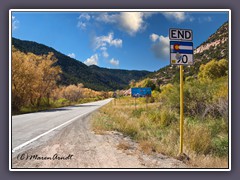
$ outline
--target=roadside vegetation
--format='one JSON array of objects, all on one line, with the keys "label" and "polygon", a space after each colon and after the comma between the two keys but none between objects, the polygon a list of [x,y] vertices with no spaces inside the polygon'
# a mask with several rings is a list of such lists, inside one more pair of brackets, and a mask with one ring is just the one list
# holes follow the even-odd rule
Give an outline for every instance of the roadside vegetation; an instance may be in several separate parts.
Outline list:
[{"label": "roadside vegetation", "polygon": [[36,55],[32,53],[23,53],[12,46],[12,95],[11,93],[12,101],[12,114],[18,114],[32,112],[71,105],[88,102],[95,101],[107,98],[112,96],[112,92],[96,91],[92,90],[88,88],[84,88],[83,84],[75,84],[66,86],[58,85],[62,72],[61,68],[56,65],[57,60],[52,52],[46,55]]},{"label": "roadside vegetation", "polygon": [[[223,59],[218,61],[213,60],[206,64],[201,66],[197,77],[189,77],[185,79],[184,83],[184,153],[190,157],[189,165],[193,167],[206,168],[228,168],[228,148],[229,143],[228,132],[229,128],[228,109],[228,61]],[[146,79],[136,85],[142,84],[153,88],[152,97],[147,99],[143,98],[134,99],[130,97],[121,97],[102,108],[97,112],[93,118],[93,128],[95,132],[100,133],[107,131],[118,131],[138,142],[142,151],[146,153],[152,153],[156,152],[175,157],[179,154],[179,82],[164,85],[152,84],[149,79]],[[134,86],[137,84],[132,81],[130,85]]]}]

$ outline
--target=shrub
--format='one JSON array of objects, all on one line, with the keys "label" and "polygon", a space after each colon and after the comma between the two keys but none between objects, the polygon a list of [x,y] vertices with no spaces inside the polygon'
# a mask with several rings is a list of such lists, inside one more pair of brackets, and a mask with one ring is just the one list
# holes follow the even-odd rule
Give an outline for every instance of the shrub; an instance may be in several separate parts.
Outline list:
[{"label": "shrub", "polygon": [[153,91],[152,92],[152,97],[150,98],[153,98],[153,103],[154,101],[159,102],[160,100],[160,92],[155,90]]},{"label": "shrub", "polygon": [[137,135],[140,129],[139,125],[137,125],[139,124],[132,121],[128,121],[123,128],[123,132],[128,135],[134,139],[135,139],[135,138]]},{"label": "shrub", "polygon": [[146,117],[150,119],[149,120],[153,123],[158,124],[156,123],[160,122],[161,116],[160,110],[158,109],[154,110],[152,110],[152,111],[148,113],[148,117]]},{"label": "shrub", "polygon": [[204,117],[207,113],[210,107],[210,102],[212,98],[211,91],[209,85],[211,85],[207,82],[200,82],[196,80],[195,80],[188,83],[184,86],[184,113],[185,111],[186,115],[193,116],[199,116]]},{"label": "shrub", "polygon": [[189,125],[185,126],[186,128],[184,131],[184,140],[187,148],[191,150],[196,152],[198,154],[202,154],[206,155],[206,154],[210,153],[212,147],[211,144],[211,134],[210,130],[206,128],[203,124],[198,124],[194,125]]},{"label": "shrub", "polygon": [[216,137],[220,134],[227,134],[228,132],[228,123],[223,119],[208,119],[206,124],[209,129],[211,132],[212,137]]},{"label": "shrub", "polygon": [[163,108],[160,112],[160,123],[161,127],[165,127],[168,126],[173,122],[177,120],[177,118],[176,118],[174,113],[171,111],[164,109]]},{"label": "shrub", "polygon": [[57,104],[58,103],[62,105],[67,104],[70,102],[68,100],[64,98],[61,98],[57,100]]},{"label": "shrub", "polygon": [[227,155],[228,153],[228,137],[222,137],[220,138],[216,138],[213,142],[213,154],[219,157],[222,157]]},{"label": "shrub", "polygon": [[132,111],[132,116],[135,117],[139,118],[141,115],[141,113],[145,110],[143,108],[139,108]]},{"label": "shrub", "polygon": [[223,76],[226,76],[228,71],[228,64],[227,60],[223,59],[219,61],[213,60],[204,65],[203,63],[200,67],[200,70],[198,75],[199,79],[203,81],[207,80],[211,80],[219,78]]}]

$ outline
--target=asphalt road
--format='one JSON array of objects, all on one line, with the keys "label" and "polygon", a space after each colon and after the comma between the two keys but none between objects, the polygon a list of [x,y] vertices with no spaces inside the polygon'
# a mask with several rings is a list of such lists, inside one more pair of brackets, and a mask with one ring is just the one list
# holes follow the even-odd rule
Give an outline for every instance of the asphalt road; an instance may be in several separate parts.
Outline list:
[{"label": "asphalt road", "polygon": [[110,102],[113,99],[107,99],[105,100],[82,104],[79,105],[60,108],[55,109],[42,112],[32,113],[21,115],[12,116],[12,153],[18,152],[24,149],[28,149],[35,144],[43,142],[51,138],[54,134],[73,122],[80,119],[106,104]]},{"label": "asphalt road", "polygon": [[184,163],[173,158],[159,154],[147,155],[143,153],[136,142],[134,142],[129,138],[118,132],[112,131],[101,134],[98,134],[94,132],[91,126],[91,122],[95,116],[100,116],[97,111],[94,115],[92,112],[111,101],[113,99],[108,99],[106,100],[67,107],[41,112],[15,116],[12,117],[12,152],[10,169],[39,168],[123,168],[183,168],[187,167]]},{"label": "asphalt road", "polygon": [[[165,156],[161,154],[144,154],[138,144],[130,139],[130,138],[116,131],[109,131],[99,134],[93,131],[91,122],[96,117],[100,116],[100,113],[96,112],[91,114],[80,117],[73,121],[66,126],[48,134],[29,144],[13,153],[11,167],[15,170],[19,169],[38,168],[79,168],[158,168],[185,168],[188,166],[182,162],[170,157]],[[55,135],[49,135],[53,133]],[[29,146],[29,148],[25,147]]]}]

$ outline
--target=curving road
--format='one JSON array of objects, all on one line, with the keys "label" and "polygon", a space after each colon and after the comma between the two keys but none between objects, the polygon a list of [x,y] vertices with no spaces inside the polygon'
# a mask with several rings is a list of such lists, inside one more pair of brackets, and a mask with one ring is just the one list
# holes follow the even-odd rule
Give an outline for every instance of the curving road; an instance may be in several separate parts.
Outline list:
[{"label": "curving road", "polygon": [[92,118],[101,114],[90,115],[92,112],[111,101],[113,99],[107,99],[107,100],[56,109],[48,111],[15,116],[12,117],[12,159],[9,170],[13,170],[33,168],[72,168],[76,169],[95,168],[186,168],[187,166],[182,162],[170,157],[159,154],[149,155],[144,154],[140,149],[137,143],[132,141],[130,138],[125,136],[120,133],[114,131],[101,134],[97,134],[92,131],[91,122]]},{"label": "curving road", "polygon": [[64,107],[46,111],[21,115],[12,116],[12,135],[11,139],[12,143],[12,152],[13,154],[24,149],[30,148],[34,144],[43,142],[47,140],[57,132],[64,127],[72,123],[73,121],[78,120],[91,113],[106,104],[112,100],[111,98],[105,100],[94,102],[82,104],[74,106]]}]

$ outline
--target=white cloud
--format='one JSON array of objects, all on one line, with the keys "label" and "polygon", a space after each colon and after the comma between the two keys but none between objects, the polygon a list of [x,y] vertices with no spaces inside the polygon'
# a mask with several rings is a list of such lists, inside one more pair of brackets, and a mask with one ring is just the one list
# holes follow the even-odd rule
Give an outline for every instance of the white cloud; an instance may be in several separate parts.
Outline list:
[{"label": "white cloud", "polygon": [[101,47],[100,50],[105,51],[108,49],[105,47]]},{"label": "white cloud", "polygon": [[123,12],[121,13],[120,14],[120,27],[125,30],[128,34],[133,35],[139,31],[143,28],[144,28],[144,24],[143,15],[145,15],[141,12]]},{"label": "white cloud", "polygon": [[87,24],[82,22],[78,22],[77,27],[79,27],[81,29],[86,29],[87,25]]},{"label": "white cloud", "polygon": [[83,30],[85,30],[87,26],[89,21],[90,21],[91,17],[88,13],[82,13],[78,18],[77,27]]},{"label": "white cloud", "polygon": [[12,29],[13,31],[17,29],[18,27],[19,29],[19,23],[20,23],[16,18],[15,16],[12,16]]},{"label": "white cloud", "polygon": [[72,58],[76,58],[76,55],[74,53],[71,53],[67,55]]},{"label": "white cloud", "polygon": [[120,39],[114,39],[114,34],[112,33],[110,33],[106,36],[99,36],[94,38],[94,41],[95,49],[98,49],[104,47],[106,48],[107,45],[111,46],[120,47],[122,46],[122,40]]},{"label": "white cloud", "polygon": [[78,18],[79,19],[84,19],[88,21],[92,18],[91,17],[89,14],[85,13],[81,14]]},{"label": "white cloud", "polygon": [[164,12],[162,13],[167,19],[171,20],[176,21],[179,23],[185,21],[187,18],[187,16],[185,12]]},{"label": "white cloud", "polygon": [[155,56],[160,59],[163,60],[167,59],[167,58],[169,55],[169,36],[165,37],[161,35],[153,34],[151,34],[150,37],[151,40],[153,41],[152,48],[151,48]]},{"label": "white cloud", "polygon": [[102,54],[104,58],[108,58],[109,56],[108,52],[107,51],[103,51]]},{"label": "white cloud", "polygon": [[118,25],[120,29],[126,32],[130,35],[134,35],[138,32],[145,29],[146,28],[146,24],[144,20],[156,13],[148,12],[121,12],[117,14],[104,13],[99,15],[96,19],[98,21],[100,21],[106,23],[113,23]]},{"label": "white cloud", "polygon": [[122,40],[120,39],[114,39],[112,40],[108,43],[112,46],[118,47],[122,47]]},{"label": "white cloud", "polygon": [[113,57],[109,62],[113,65],[116,66],[120,65],[119,64],[119,60],[114,59]]},{"label": "white cloud", "polygon": [[143,12],[144,18],[146,18],[150,17],[155,14],[159,14],[159,12]]},{"label": "white cloud", "polygon": [[93,55],[89,58],[84,61],[84,62],[87,66],[94,65],[98,65],[98,56],[99,55],[95,54]]},{"label": "white cloud", "polygon": [[96,17],[96,20],[99,21],[107,23],[116,23],[119,15],[117,14],[102,13],[100,13],[99,16]]},{"label": "white cloud", "polygon": [[150,39],[154,42],[158,40],[159,37],[160,36],[154,33],[150,35]]},{"label": "white cloud", "polygon": [[120,39],[114,39],[114,33],[110,32],[112,33],[107,34],[109,35],[103,36],[99,36],[94,38],[93,41],[93,45],[95,50],[99,50],[98,49],[103,52],[102,53],[103,57],[108,58],[109,56],[108,51],[107,53],[107,49],[109,46],[113,46],[119,48],[117,47],[122,47],[122,45],[123,41]]}]

